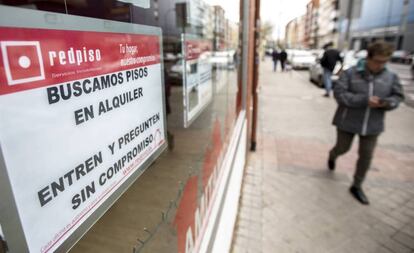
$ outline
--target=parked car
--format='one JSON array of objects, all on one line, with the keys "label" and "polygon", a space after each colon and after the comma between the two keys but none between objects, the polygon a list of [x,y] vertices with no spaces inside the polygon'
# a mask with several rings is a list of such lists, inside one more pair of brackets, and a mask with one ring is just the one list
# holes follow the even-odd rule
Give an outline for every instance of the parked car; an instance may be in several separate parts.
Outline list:
[{"label": "parked car", "polygon": [[323,49],[311,49],[310,51],[317,59],[321,57],[323,55],[324,51]]},{"label": "parked car", "polygon": [[411,64],[413,56],[414,55],[409,53],[409,52],[402,50],[396,50],[398,51],[394,51],[391,57],[391,62],[396,62],[406,64]]},{"label": "parked car", "polygon": [[288,53],[288,61],[290,65],[291,65],[293,69],[309,69],[311,65],[315,63],[316,58],[314,54],[310,51],[304,50],[293,50],[289,52]]},{"label": "parked car", "polygon": [[234,62],[235,54],[236,52],[233,50],[230,50],[226,51],[221,51],[213,52],[210,58],[210,62],[212,65],[214,69],[234,69],[235,67],[235,60]]},{"label": "parked car", "polygon": [[365,59],[366,58],[368,54],[367,50],[359,50],[361,51],[357,51],[355,54],[355,58],[359,59],[357,60],[361,59]]},{"label": "parked car", "polygon": [[[360,59],[364,59],[367,55],[367,51],[365,50],[361,50],[357,52],[351,50],[346,52],[340,53],[343,58],[343,70],[345,70],[357,64],[357,63]],[[322,58],[323,54],[324,53],[321,53],[316,61],[311,66],[309,69],[310,81],[316,83],[319,87],[324,87],[323,80],[323,69],[321,65],[320,64],[320,59]],[[340,64],[336,64],[335,68],[333,72],[332,78],[331,78],[333,82],[337,81],[339,77]]]},{"label": "parked car", "polygon": [[265,55],[268,56],[272,56],[273,50],[272,48],[267,48],[265,51]]},{"label": "parked car", "polygon": [[182,72],[182,63],[181,58],[182,58],[181,54],[165,53],[164,56],[164,74],[165,82],[170,84],[171,85],[181,85],[182,83],[182,74],[179,73]]},{"label": "parked car", "polygon": [[412,78],[414,81],[414,55],[413,55],[411,63],[411,72]]},{"label": "parked car", "polygon": [[[175,63],[169,66],[166,70],[165,75],[166,73],[165,79],[171,83],[169,84],[176,85],[182,85],[183,81],[183,61],[184,60],[180,59],[176,61],[175,62]],[[187,64],[187,71],[191,71],[191,68],[189,64]]]}]

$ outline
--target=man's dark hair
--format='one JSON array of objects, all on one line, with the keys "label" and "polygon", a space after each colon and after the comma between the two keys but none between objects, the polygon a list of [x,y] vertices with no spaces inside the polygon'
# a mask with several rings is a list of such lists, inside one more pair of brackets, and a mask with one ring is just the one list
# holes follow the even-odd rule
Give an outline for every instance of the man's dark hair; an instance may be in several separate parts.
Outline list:
[{"label": "man's dark hair", "polygon": [[391,56],[394,50],[394,46],[384,41],[375,41],[368,46],[368,58],[372,58],[376,55],[384,56],[388,57]]},{"label": "man's dark hair", "polygon": [[333,42],[330,42],[326,43],[323,47],[324,50],[326,50],[330,48],[331,47],[333,47],[334,43]]}]

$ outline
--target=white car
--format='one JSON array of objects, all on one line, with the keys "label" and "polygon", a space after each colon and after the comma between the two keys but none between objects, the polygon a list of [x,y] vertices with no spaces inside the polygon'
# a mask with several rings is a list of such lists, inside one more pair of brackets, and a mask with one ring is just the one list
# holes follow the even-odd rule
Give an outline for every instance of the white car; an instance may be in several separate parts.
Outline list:
[{"label": "white car", "polygon": [[[359,60],[362,59],[366,58],[367,54],[367,50],[361,50],[357,52],[350,50],[340,54],[343,58],[343,70],[345,70],[351,67],[356,65]],[[322,58],[323,54],[324,53],[321,53],[318,58],[311,66],[309,69],[310,79],[310,81],[316,83],[319,87],[324,87],[323,80],[323,69],[321,65],[320,64],[320,59]],[[339,77],[340,64],[336,64],[333,74],[331,78],[333,82],[337,81]]]},{"label": "white car", "polygon": [[[166,74],[165,78],[172,84],[177,85],[182,85],[183,79],[183,61],[182,59],[178,59],[174,64],[170,65],[167,68]],[[191,72],[191,68],[190,64],[187,63],[186,69],[187,67],[187,72]]]},{"label": "white car", "polygon": [[288,52],[288,60],[293,69],[308,69],[311,65],[315,63],[316,58],[314,54],[310,51],[304,50],[293,50],[289,52],[291,53],[289,54]]},{"label": "white car", "polygon": [[391,62],[396,62],[406,64],[411,64],[413,55],[411,54],[410,53],[410,52],[402,50],[396,50],[398,51],[394,51],[391,57]]},{"label": "white car", "polygon": [[231,50],[227,51],[219,51],[211,53],[210,62],[213,66],[213,68],[220,69],[234,69],[235,67],[234,56],[235,52],[234,50]]}]

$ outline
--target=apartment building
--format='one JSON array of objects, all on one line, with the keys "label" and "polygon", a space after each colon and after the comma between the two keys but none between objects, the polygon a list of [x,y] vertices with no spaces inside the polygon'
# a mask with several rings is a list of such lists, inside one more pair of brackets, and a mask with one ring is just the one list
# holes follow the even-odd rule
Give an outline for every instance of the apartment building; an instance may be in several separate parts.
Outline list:
[{"label": "apartment building", "polygon": [[320,0],[319,5],[317,23],[318,21],[317,40],[316,48],[322,48],[326,43],[333,42],[335,46],[338,46],[339,34],[339,0]]}]

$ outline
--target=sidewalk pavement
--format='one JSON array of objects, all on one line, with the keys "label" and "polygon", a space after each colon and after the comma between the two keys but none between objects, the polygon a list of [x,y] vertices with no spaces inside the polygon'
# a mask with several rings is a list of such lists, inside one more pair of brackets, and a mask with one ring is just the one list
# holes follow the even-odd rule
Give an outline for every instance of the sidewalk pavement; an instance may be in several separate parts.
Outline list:
[{"label": "sidewalk pavement", "polygon": [[360,253],[414,253],[414,109],[405,105],[387,114],[386,131],[380,138],[371,169],[368,173],[364,188],[371,204],[363,207],[347,191],[351,183],[357,156],[357,138],[353,144],[352,150],[338,159],[336,171],[331,172],[326,169],[327,154],[335,141],[335,127],[330,124],[337,104],[332,98],[322,98],[323,90],[318,88],[307,80],[307,73],[292,71],[288,73],[272,72],[271,60],[261,62],[260,73],[259,113],[257,151],[249,154],[248,166],[245,172],[241,200],[232,249],[232,253],[263,252],[269,253],[298,252],[321,253],[326,252],[341,253],[345,252]]}]

